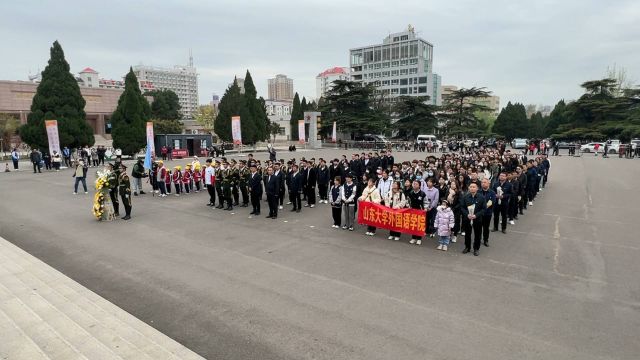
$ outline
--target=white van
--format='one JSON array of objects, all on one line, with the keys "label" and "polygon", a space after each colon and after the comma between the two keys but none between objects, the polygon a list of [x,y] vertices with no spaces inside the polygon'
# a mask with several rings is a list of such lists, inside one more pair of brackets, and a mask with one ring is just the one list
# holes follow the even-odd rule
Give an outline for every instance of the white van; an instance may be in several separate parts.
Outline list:
[{"label": "white van", "polygon": [[435,135],[418,135],[416,141],[418,144],[427,143],[431,140],[432,144],[436,144],[437,143],[437,139]]}]

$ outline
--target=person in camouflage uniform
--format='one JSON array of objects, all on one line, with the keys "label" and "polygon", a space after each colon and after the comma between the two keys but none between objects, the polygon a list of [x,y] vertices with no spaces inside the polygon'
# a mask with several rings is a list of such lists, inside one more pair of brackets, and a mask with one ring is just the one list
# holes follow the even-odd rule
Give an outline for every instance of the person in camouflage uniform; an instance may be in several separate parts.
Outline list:
[{"label": "person in camouflage uniform", "polygon": [[124,164],[120,164],[120,170],[121,174],[120,174],[118,182],[119,193],[121,197],[123,205],[124,205],[126,214],[122,219],[125,220],[129,220],[131,217],[132,204],[131,203],[131,188],[130,179],[126,172],[126,167]]},{"label": "person in camouflage uniform", "polygon": [[249,202],[248,189],[249,182],[251,175],[250,170],[247,168],[245,160],[241,160],[239,164],[238,174],[239,178],[239,182],[238,184],[240,192],[242,195],[242,207],[247,207]]},{"label": "person in camouflage uniform", "polygon": [[229,211],[233,210],[232,201],[232,189],[234,185],[234,177],[233,170],[226,161],[223,164],[224,169],[222,171],[222,189],[223,193],[224,201],[227,202],[227,206],[225,210]]},{"label": "person in camouflage uniform", "polygon": [[113,164],[109,163],[108,162],[107,167],[109,171],[108,178],[107,176],[109,190],[109,194],[112,204],[114,211],[114,216],[118,217],[119,215],[118,187],[118,182],[120,174],[119,167],[115,168]]},{"label": "person in camouflage uniform", "polygon": [[231,191],[233,198],[233,206],[238,206],[239,204],[239,181],[240,179],[239,170],[236,162],[233,158],[230,165],[232,182]]}]

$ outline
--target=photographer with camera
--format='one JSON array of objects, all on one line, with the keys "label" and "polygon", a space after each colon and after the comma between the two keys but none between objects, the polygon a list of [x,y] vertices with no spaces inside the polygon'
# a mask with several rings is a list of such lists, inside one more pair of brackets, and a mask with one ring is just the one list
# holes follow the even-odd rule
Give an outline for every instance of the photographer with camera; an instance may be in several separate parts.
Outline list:
[{"label": "photographer with camera", "polygon": [[134,179],[133,186],[134,184],[134,196],[138,196],[138,193],[145,194],[145,193],[142,189],[142,179],[148,176],[145,171],[144,165],[142,159],[138,159],[138,161],[134,165],[132,169],[132,176]]}]

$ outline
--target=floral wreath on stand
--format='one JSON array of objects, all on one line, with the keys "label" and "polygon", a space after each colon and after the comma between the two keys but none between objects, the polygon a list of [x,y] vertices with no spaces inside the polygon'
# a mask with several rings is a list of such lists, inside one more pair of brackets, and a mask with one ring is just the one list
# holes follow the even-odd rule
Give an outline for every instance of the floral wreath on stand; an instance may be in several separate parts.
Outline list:
[{"label": "floral wreath on stand", "polygon": [[107,197],[110,188],[111,188],[109,180],[110,171],[106,170],[107,171],[97,171],[97,178],[95,182],[95,186],[96,192],[94,196],[93,206],[92,211],[95,218],[100,221],[105,220],[113,220],[113,212],[111,207],[106,206],[105,201]]}]

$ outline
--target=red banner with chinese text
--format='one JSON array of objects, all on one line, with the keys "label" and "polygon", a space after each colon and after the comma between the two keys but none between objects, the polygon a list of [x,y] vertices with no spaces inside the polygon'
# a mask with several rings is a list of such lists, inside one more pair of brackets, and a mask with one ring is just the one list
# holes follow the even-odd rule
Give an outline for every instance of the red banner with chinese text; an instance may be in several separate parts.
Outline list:
[{"label": "red banner with chinese text", "polygon": [[422,210],[406,208],[404,209],[392,209],[385,206],[369,202],[360,202],[358,204],[358,223],[365,225],[375,226],[375,227],[412,235],[425,236],[426,223],[427,219],[426,215],[426,211]]}]

